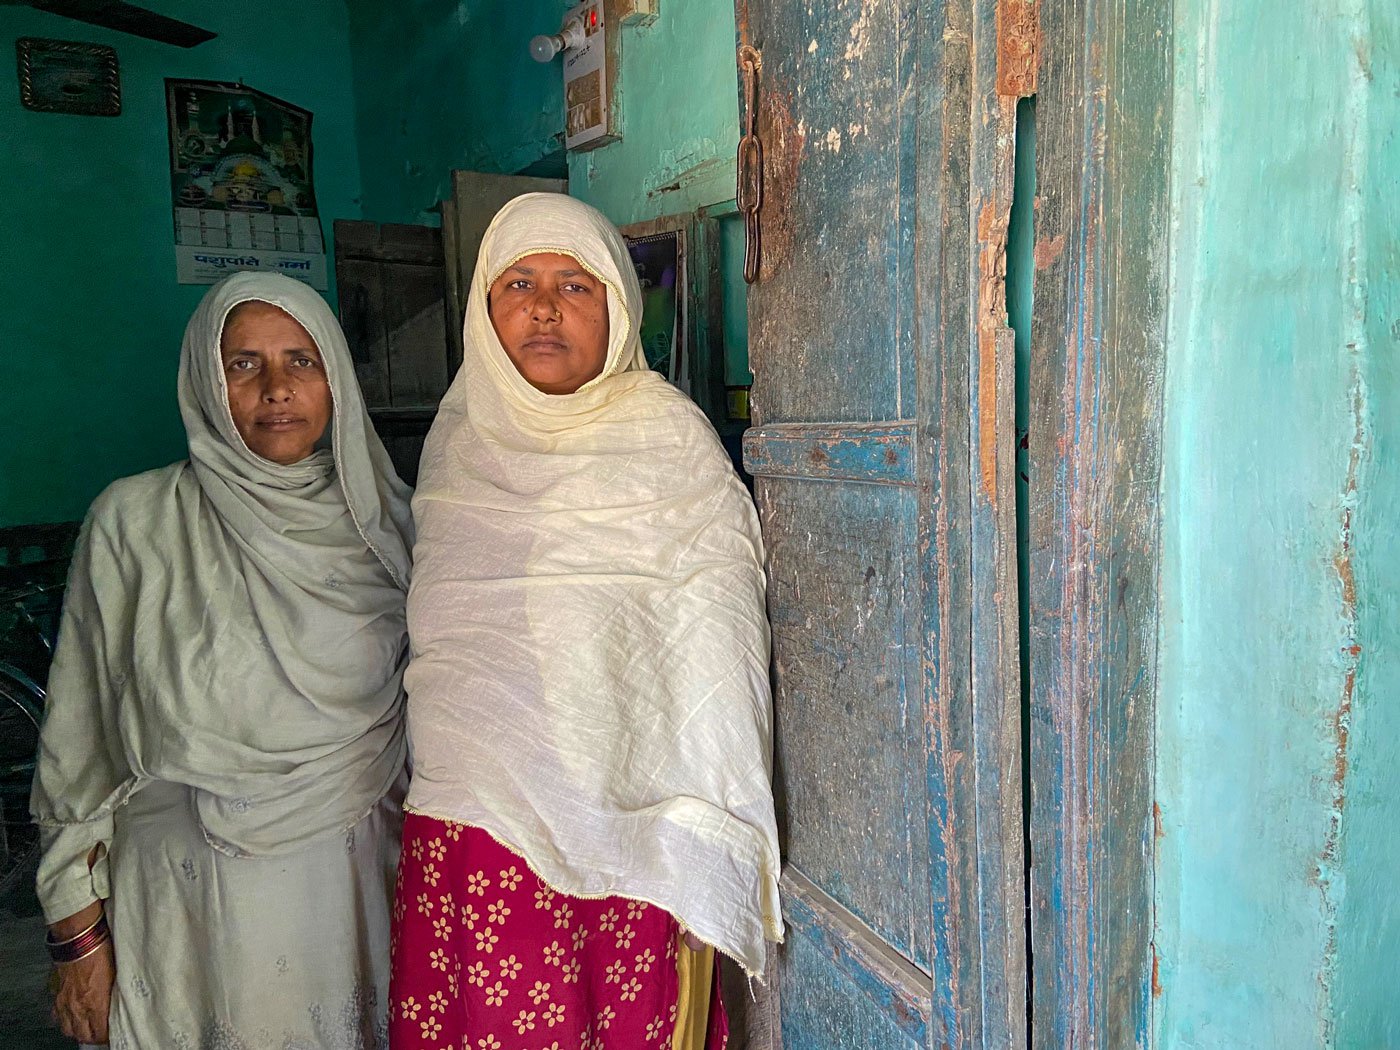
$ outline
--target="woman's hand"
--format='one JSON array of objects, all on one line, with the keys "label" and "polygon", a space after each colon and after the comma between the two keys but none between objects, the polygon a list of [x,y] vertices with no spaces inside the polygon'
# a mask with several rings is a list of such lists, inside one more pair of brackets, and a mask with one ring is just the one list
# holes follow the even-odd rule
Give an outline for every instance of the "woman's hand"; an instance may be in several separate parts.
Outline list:
[{"label": "woman's hand", "polygon": [[[115,960],[112,942],[108,940],[89,956],[74,962],[55,965],[55,992],[54,1017],[65,1036],[84,1044],[101,1045],[108,1043],[108,1018],[115,973]],[[75,935],[90,926],[101,915],[102,905],[98,901],[82,911],[50,926],[55,938],[61,940]]]}]

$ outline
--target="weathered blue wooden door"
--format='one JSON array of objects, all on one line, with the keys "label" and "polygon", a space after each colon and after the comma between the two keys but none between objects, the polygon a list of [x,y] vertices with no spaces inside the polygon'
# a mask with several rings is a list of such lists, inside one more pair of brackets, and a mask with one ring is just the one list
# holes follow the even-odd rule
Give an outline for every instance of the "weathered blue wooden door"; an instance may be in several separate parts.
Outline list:
[{"label": "weathered blue wooden door", "polygon": [[[996,16],[992,5],[918,0],[738,0],[742,121],[753,105],[763,182],[749,310],[753,425],[744,441],[767,543],[776,684],[776,778],[785,851],[783,886],[788,937],[776,960],[774,1036],[785,1048],[1023,1047],[1026,1038],[1020,734],[1014,548],[1012,342],[1005,326],[1002,254],[1009,200],[1015,94],[997,95]],[[741,205],[753,199],[757,147],[741,149]]]}]

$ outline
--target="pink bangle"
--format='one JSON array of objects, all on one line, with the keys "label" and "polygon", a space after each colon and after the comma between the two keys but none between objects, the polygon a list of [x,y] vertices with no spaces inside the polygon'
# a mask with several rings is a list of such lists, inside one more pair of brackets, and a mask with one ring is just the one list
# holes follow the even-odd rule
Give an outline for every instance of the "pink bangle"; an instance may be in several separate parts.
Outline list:
[{"label": "pink bangle", "polygon": [[110,931],[104,912],[90,927],[73,937],[62,941],[55,941],[51,932],[46,938],[46,945],[51,957],[56,964],[64,964],[78,961],[89,956],[110,940]]}]

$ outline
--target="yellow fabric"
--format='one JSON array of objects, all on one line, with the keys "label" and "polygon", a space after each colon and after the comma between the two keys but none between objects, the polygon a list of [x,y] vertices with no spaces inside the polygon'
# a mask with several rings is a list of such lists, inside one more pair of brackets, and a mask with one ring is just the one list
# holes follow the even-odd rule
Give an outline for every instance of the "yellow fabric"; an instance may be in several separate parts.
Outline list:
[{"label": "yellow fabric", "polygon": [[715,967],[714,949],[708,945],[698,952],[688,947],[683,936],[678,934],[678,1004],[676,1022],[672,1040],[672,1050],[705,1050]]}]

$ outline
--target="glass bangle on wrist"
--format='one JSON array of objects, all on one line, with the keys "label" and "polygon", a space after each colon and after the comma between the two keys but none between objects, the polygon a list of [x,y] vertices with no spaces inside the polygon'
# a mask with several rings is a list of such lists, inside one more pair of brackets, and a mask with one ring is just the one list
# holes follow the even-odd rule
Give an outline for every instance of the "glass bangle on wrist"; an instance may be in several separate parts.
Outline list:
[{"label": "glass bangle on wrist", "polygon": [[110,940],[110,930],[104,912],[91,926],[73,937],[60,941],[55,941],[51,932],[46,938],[46,945],[53,961],[58,964],[76,962],[91,955],[99,948]]},{"label": "glass bangle on wrist", "polygon": [[51,947],[56,947],[69,945],[92,932],[105,921],[105,912],[100,910],[98,916],[91,925],[73,936],[62,940],[56,940],[50,930],[46,937],[46,943]]},{"label": "glass bangle on wrist", "polygon": [[60,963],[60,965],[77,962],[94,954],[110,941],[110,936],[106,935],[96,940],[85,950],[71,958],[67,958]]}]

